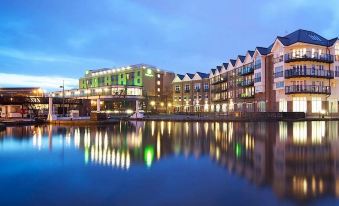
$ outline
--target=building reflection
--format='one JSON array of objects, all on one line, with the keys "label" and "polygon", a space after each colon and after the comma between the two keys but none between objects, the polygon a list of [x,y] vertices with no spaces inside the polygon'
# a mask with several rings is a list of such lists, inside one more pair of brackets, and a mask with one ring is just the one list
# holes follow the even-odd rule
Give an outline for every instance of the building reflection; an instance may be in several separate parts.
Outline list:
[{"label": "building reflection", "polygon": [[32,148],[39,150],[52,150],[62,148],[71,148],[82,151],[84,164],[108,167],[124,170],[129,170],[135,166],[142,165],[149,168],[158,161],[168,157],[178,156],[199,158],[207,155],[217,164],[225,168],[225,172],[242,177],[253,184],[259,186],[270,186],[278,196],[304,200],[330,194],[339,197],[339,157],[338,122],[333,121],[285,122],[270,123],[258,122],[245,123],[235,122],[222,123],[190,122],[152,122],[126,122],[106,127],[70,127],[48,126],[9,128],[4,132],[0,133],[0,144],[5,144],[5,138],[14,138],[24,141],[31,141]]}]

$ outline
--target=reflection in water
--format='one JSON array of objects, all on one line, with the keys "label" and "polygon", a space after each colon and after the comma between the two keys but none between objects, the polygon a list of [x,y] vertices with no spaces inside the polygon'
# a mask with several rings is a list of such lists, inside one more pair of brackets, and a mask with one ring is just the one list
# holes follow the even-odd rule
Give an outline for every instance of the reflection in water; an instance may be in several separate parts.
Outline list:
[{"label": "reflection in water", "polygon": [[270,185],[277,196],[304,199],[319,197],[325,194],[331,194],[339,198],[339,162],[338,122],[326,122],[322,121],[306,122],[289,122],[267,123],[258,122],[250,123],[218,123],[196,122],[192,123],[166,122],[125,122],[107,127],[66,127],[50,126],[7,128],[5,132],[0,132],[0,140],[1,150],[6,150],[6,146],[14,142],[9,140],[14,138],[17,142],[30,140],[32,149],[52,151],[56,148],[74,148],[83,152],[85,165],[97,165],[126,170],[142,164],[149,168],[156,162],[168,156],[174,155],[193,156],[197,158],[208,155],[214,162],[223,167],[232,174],[243,177],[254,184],[259,186]]}]

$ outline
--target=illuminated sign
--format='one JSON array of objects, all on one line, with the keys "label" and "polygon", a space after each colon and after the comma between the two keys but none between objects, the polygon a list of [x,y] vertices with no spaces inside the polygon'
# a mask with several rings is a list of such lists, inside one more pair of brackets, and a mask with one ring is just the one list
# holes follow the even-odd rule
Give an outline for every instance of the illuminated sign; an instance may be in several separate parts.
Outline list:
[{"label": "illuminated sign", "polygon": [[146,76],[153,77],[153,73],[151,69],[147,69],[145,75]]}]

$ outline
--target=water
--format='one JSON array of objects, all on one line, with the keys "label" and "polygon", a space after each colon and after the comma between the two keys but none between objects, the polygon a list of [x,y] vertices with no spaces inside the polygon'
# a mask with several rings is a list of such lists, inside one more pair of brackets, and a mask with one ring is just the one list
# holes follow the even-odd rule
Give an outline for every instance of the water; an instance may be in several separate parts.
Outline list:
[{"label": "water", "polygon": [[126,122],[116,125],[96,127],[73,127],[47,126],[11,127],[0,133],[0,205],[249,205],[297,205],[301,204],[320,205],[339,205],[339,153],[338,122],[320,122],[240,123],[202,123],[156,122]]}]

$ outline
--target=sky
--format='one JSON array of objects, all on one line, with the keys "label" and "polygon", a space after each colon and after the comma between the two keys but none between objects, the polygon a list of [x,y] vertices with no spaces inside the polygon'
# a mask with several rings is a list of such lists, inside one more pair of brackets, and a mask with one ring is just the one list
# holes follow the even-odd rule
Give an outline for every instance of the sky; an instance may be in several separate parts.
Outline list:
[{"label": "sky", "polygon": [[316,0],[238,0],[234,1],[216,0],[102,0],[0,0],[0,87],[11,86],[40,86],[49,90],[58,89],[64,79],[67,88],[76,88],[80,77],[89,69],[110,68],[141,63],[150,64],[177,73],[194,72],[198,71],[205,72],[239,55],[245,54],[247,50],[254,50],[256,46],[268,47],[278,35],[282,36],[299,29],[311,30],[327,38],[339,37],[339,1],[335,0],[320,1]]}]

